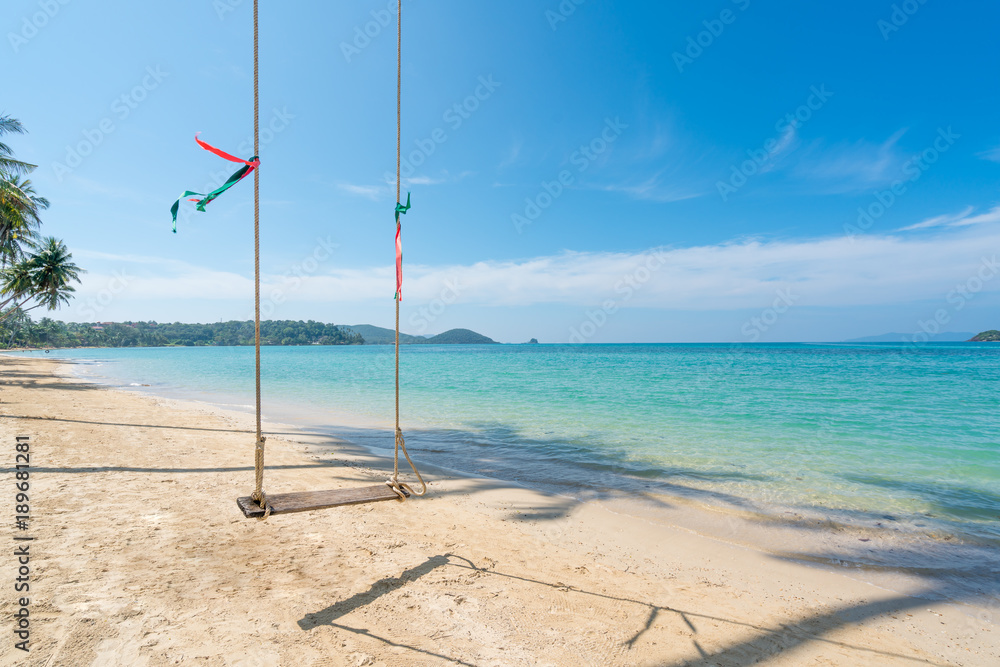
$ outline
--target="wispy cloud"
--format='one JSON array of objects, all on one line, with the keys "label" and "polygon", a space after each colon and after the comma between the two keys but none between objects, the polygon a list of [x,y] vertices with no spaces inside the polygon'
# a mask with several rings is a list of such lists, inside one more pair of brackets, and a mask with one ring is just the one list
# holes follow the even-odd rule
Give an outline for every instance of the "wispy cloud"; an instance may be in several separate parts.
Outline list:
[{"label": "wispy cloud", "polygon": [[[571,252],[516,261],[487,261],[464,265],[408,265],[403,291],[410,304],[426,303],[438,297],[447,280],[456,287],[462,303],[485,306],[524,306],[536,304],[564,304],[590,306],[615,295],[641,267],[658,266],[629,300],[630,307],[708,311],[752,308],[771,301],[777,288],[790,289],[804,306],[851,306],[897,304],[939,298],[943,287],[973,275],[984,259],[985,249],[1000,247],[1000,227],[957,227],[932,236],[910,237],[869,235],[851,240],[839,237],[794,241],[745,240],[716,245],[681,248],[656,248],[634,253]],[[79,294],[85,298],[98,294],[113,276],[112,268],[123,269],[130,275],[127,292],[116,297],[123,300],[244,300],[251,291],[251,277],[167,259],[81,252],[81,256],[106,260],[86,275]],[[333,303],[374,302],[384,297],[395,276],[392,265],[361,268],[336,268],[303,278],[271,274],[262,275],[262,293],[284,292],[290,302]],[[983,290],[1000,291],[999,282],[988,284]]]},{"label": "wispy cloud", "polygon": [[443,184],[447,182],[448,178],[434,178],[427,176],[416,176],[418,177],[404,178],[402,180],[403,186],[420,185],[426,186]]},{"label": "wispy cloud", "polygon": [[996,162],[1000,162],[1000,146],[999,146],[992,149],[978,153],[977,156],[983,159]]},{"label": "wispy cloud", "polygon": [[343,183],[338,183],[337,188],[348,193],[367,198],[376,201],[386,194],[385,189],[374,186],[366,186]]},{"label": "wispy cloud", "polygon": [[798,133],[795,125],[788,124],[773,149],[769,151],[769,155],[767,161],[761,166],[761,172],[766,173],[774,170],[779,163],[780,158],[795,148],[798,143]]},{"label": "wispy cloud", "polygon": [[946,214],[933,217],[912,225],[901,228],[896,231],[908,231],[941,227],[962,227],[987,223],[1000,222],[1000,206],[996,206],[986,212],[976,215],[970,215],[975,207],[969,206],[957,214]]},{"label": "wispy cloud", "polygon": [[67,177],[67,181],[74,185],[83,193],[91,195],[96,195],[105,198],[125,200],[140,204],[148,204],[148,198],[141,195],[137,192],[130,189],[116,186],[110,186],[104,183],[73,174],[71,174]]},{"label": "wispy cloud", "polygon": [[705,192],[697,192],[683,187],[663,184],[661,174],[657,173],[645,181],[637,183],[594,185],[588,187],[592,189],[611,192],[621,192],[634,199],[668,203],[700,197]]},{"label": "wispy cloud", "polygon": [[898,177],[903,159],[897,145],[906,131],[904,127],[882,142],[877,144],[862,140],[849,145],[838,145],[827,148],[817,141],[806,150],[794,171],[796,176],[818,183],[822,190],[829,193],[842,193],[862,191],[872,187],[886,184]]},{"label": "wispy cloud", "polygon": [[[403,187],[418,186],[432,186],[459,182],[475,174],[473,171],[465,171],[453,174],[444,169],[438,176],[423,175],[410,177],[402,177],[401,182]],[[387,187],[392,188],[395,184],[395,178],[387,182]]]},{"label": "wispy cloud", "polygon": [[523,146],[523,141],[518,138],[511,146],[507,154],[497,165],[496,169],[499,171],[515,164],[519,159]]}]

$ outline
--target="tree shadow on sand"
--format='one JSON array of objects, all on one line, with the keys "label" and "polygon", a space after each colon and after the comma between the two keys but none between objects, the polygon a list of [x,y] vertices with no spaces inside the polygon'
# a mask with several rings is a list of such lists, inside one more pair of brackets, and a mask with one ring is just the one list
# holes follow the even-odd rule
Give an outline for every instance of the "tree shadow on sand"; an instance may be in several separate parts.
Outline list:
[{"label": "tree shadow on sand", "polygon": [[[377,640],[390,647],[398,647],[466,665],[473,663],[377,635],[366,628],[356,628],[339,622],[342,618],[438,569],[449,567],[467,570],[486,576],[504,578],[570,595],[596,598],[634,606],[646,619],[621,646],[630,651],[663,617],[672,616],[680,619],[690,631],[691,646],[701,657],[694,660],[669,661],[656,663],[665,666],[696,665],[700,667],[723,665],[738,667],[753,665],[809,643],[817,642],[867,655],[872,664],[891,658],[927,665],[941,664],[922,658],[861,646],[825,637],[841,627],[855,625],[880,616],[901,612],[928,604],[922,597],[898,596],[887,599],[846,606],[829,611],[803,616],[775,627],[769,627],[692,610],[678,608],[637,599],[592,591],[564,584],[478,567],[469,559],[450,553],[434,556],[394,577],[379,579],[366,590],[319,611],[307,614],[297,623],[306,632],[320,626],[328,626]],[[731,626],[732,633],[743,638],[720,648],[706,650],[699,639],[698,626],[703,622]]]}]

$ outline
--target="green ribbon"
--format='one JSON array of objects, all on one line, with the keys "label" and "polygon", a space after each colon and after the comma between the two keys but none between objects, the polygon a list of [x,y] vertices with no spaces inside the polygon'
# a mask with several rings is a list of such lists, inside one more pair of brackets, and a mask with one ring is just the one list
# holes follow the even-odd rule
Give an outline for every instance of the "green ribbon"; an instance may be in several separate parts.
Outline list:
[{"label": "green ribbon", "polygon": [[[205,206],[211,202],[242,179],[248,172],[254,170],[254,165],[250,164],[246,164],[231,175],[227,181],[221,186],[206,195],[201,193],[190,191],[185,191],[172,206],[170,210],[172,215],[173,227],[172,232],[177,233],[176,224],[180,201],[186,197],[196,195],[203,198],[196,202],[196,211],[205,212]],[[254,162],[258,160],[258,156],[253,156],[248,162]]]},{"label": "green ribbon", "polygon": [[408,191],[407,196],[407,202],[405,206],[397,202],[395,209],[395,218],[398,223],[400,213],[404,214],[411,208],[410,201],[410,194]]}]

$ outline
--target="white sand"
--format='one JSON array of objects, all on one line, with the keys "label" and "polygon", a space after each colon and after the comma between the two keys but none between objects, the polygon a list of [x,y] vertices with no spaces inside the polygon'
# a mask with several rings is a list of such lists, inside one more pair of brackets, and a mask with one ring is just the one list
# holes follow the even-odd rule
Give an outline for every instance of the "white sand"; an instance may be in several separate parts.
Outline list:
[{"label": "white sand", "polygon": [[[431,494],[425,498],[271,517],[267,522],[244,519],[234,500],[252,489],[253,438],[248,417],[88,385],[59,376],[54,360],[0,357],[0,437],[4,473],[0,488],[5,525],[12,525],[14,493],[14,435],[31,436],[31,530],[31,555],[31,654],[15,650],[11,619],[16,607],[13,530],[3,537],[0,664],[63,665],[661,665],[1000,665],[1000,643],[989,599],[959,605],[910,597],[931,583],[910,577],[903,593],[878,587],[830,568],[807,565],[623,513],[624,503],[580,503],[498,483],[430,470]],[[385,478],[386,463],[347,445],[270,424],[265,489],[272,493],[376,483]]]}]

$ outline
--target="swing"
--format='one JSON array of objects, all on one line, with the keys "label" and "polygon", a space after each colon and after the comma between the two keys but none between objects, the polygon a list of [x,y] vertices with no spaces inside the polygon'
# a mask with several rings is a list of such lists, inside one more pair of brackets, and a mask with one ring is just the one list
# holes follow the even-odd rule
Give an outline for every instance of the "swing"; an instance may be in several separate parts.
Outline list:
[{"label": "swing", "polygon": [[[237,498],[237,504],[247,518],[266,518],[270,515],[324,509],[341,506],[392,500],[404,500],[408,497],[426,495],[427,486],[408,454],[399,421],[399,303],[401,299],[402,263],[400,214],[405,214],[410,207],[409,193],[406,205],[400,204],[401,122],[401,1],[398,8],[397,47],[397,129],[395,235],[396,258],[395,331],[395,443],[393,476],[384,483],[365,487],[266,495],[263,490],[264,454],[265,438],[262,433],[261,418],[260,303],[259,201],[259,172],[258,19],[258,0],[253,2],[254,110],[254,156],[248,160],[237,158],[196,139],[202,147],[228,160],[244,165],[219,188],[207,194],[186,191],[171,209],[176,234],[176,217],[181,199],[197,193],[202,199],[194,199],[197,210],[204,211],[207,204],[252,172],[254,177],[255,316],[256,441],[255,450],[255,488],[251,495]],[[421,486],[421,491],[416,491],[407,484],[399,481],[399,454],[401,450]]]}]

